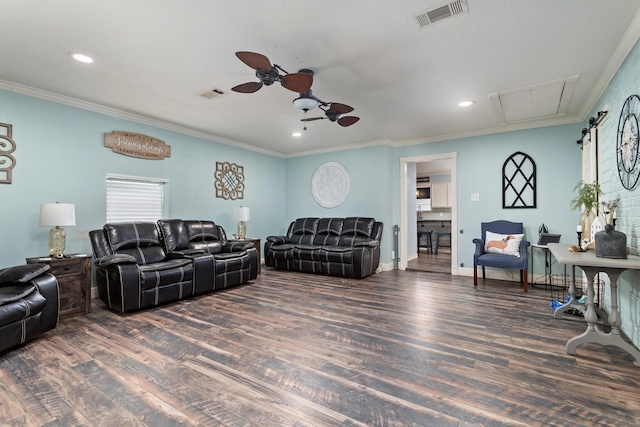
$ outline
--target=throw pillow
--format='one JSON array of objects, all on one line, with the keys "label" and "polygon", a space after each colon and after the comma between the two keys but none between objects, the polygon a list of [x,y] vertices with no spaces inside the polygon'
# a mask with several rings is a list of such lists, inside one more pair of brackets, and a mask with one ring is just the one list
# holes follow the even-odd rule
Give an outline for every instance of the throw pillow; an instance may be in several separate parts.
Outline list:
[{"label": "throw pillow", "polygon": [[520,257],[520,245],[524,237],[524,234],[517,234],[505,235],[486,231],[485,252],[490,253],[496,253]]}]

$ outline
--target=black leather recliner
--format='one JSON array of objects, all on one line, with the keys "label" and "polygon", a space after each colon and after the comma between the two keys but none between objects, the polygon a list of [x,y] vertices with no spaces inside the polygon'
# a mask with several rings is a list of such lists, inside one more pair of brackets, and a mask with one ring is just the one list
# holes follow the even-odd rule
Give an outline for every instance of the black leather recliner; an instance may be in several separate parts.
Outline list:
[{"label": "black leather recliner", "polygon": [[[257,277],[257,252],[252,243],[248,242],[243,247],[229,244],[222,228],[209,221],[160,220],[157,224],[140,222],[107,224],[102,229],[89,232],[96,268],[95,279],[99,297],[109,308],[122,312],[128,312],[179,300],[240,284]],[[201,230],[206,227],[210,232],[190,233],[190,229]]]},{"label": "black leather recliner", "polygon": [[264,246],[265,265],[279,269],[344,277],[364,278],[374,273],[379,266],[380,256],[380,242],[384,224],[368,217],[348,217],[346,218],[300,218],[291,223],[285,236],[268,236]]},{"label": "black leather recliner", "polygon": [[58,283],[55,277],[47,272],[51,266],[45,264],[30,264],[0,269],[0,353],[24,343],[57,326],[59,311],[59,294]]}]

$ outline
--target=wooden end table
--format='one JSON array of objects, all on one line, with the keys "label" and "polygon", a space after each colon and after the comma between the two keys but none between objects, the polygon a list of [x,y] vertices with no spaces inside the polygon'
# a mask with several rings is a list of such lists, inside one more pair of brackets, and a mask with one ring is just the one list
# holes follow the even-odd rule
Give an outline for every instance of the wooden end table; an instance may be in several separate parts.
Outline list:
[{"label": "wooden end table", "polygon": [[91,257],[84,254],[71,254],[62,258],[40,257],[26,258],[27,265],[36,263],[47,264],[51,267],[48,272],[54,275],[58,281],[60,309],[59,317],[63,318],[90,313],[91,309]]}]

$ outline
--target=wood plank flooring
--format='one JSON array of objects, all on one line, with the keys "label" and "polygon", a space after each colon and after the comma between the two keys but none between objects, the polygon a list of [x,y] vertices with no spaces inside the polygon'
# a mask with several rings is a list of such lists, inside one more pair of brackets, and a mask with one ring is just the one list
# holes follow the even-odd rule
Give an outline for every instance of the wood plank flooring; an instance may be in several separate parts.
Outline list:
[{"label": "wood plank flooring", "polygon": [[390,271],[359,281],[264,269],[258,279],[245,286],[125,316],[108,311],[96,300],[91,314],[62,320],[56,329],[18,349],[0,355],[0,426],[465,426],[637,426],[640,419],[640,370],[623,350],[588,343],[577,348],[577,357],[564,353],[565,341],[585,330],[583,318],[572,316],[559,320],[553,319],[547,290],[533,288],[525,295],[517,283],[486,280],[474,289],[471,278],[432,273]]},{"label": "wood plank flooring", "polygon": [[412,260],[407,263],[407,270],[414,271],[444,273],[451,274],[451,257],[452,257],[450,249],[445,248],[441,248],[436,255],[434,251],[430,251],[425,248],[420,248],[417,258]]}]

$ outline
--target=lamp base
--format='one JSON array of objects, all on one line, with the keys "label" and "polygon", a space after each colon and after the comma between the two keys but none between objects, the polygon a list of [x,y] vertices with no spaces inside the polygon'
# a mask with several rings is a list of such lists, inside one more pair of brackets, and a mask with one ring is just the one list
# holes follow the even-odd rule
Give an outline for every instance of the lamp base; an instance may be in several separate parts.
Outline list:
[{"label": "lamp base", "polygon": [[240,221],[238,225],[237,233],[240,240],[244,240],[246,236],[246,226],[245,222],[241,221]]},{"label": "lamp base", "polygon": [[65,230],[57,226],[51,229],[49,233],[49,239],[48,243],[49,253],[51,257],[60,258],[64,258],[64,252],[66,245],[66,235]]}]

